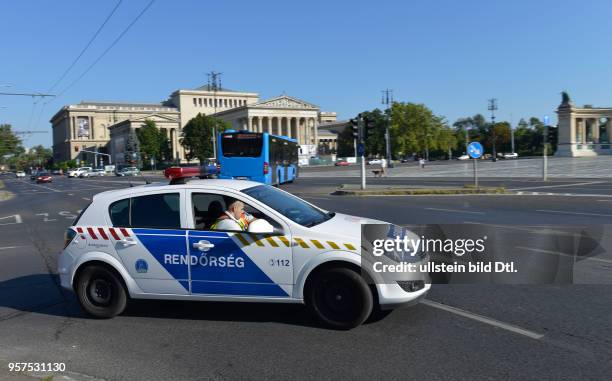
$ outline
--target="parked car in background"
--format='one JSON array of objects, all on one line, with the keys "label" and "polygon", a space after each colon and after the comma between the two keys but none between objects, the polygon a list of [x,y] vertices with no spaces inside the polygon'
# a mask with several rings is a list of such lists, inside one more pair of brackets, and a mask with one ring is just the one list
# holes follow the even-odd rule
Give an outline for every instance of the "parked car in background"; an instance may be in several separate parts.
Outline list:
[{"label": "parked car in background", "polygon": [[516,153],[504,153],[503,156],[504,159],[518,159],[518,154]]},{"label": "parked car in background", "polygon": [[51,183],[52,181],[52,177],[50,173],[48,172],[39,172],[36,178],[36,183]]},{"label": "parked car in background", "polygon": [[456,159],[461,160],[468,160],[470,159],[469,155],[465,154],[460,156]]},{"label": "parked car in background", "polygon": [[380,165],[382,164],[382,160],[380,159],[371,159],[367,161],[367,164],[370,165]]},{"label": "parked car in background", "polygon": [[25,178],[26,175],[24,171],[17,171],[15,174],[16,178]]},{"label": "parked car in background", "polygon": [[347,161],[343,160],[339,161],[338,161],[333,164],[336,166],[347,166],[350,164]]},{"label": "parked car in background", "polygon": [[52,173],[54,175],[63,175],[63,171],[60,169],[55,169],[57,170],[53,170]]},{"label": "parked car in background", "polygon": [[79,175],[80,178],[91,177],[95,177],[104,176],[105,174],[105,173],[104,169],[93,169],[92,171],[88,172],[84,172]]},{"label": "parked car in background", "polygon": [[82,174],[86,172],[90,172],[94,169],[91,167],[80,167],[69,171],[68,173],[68,177],[72,178],[73,177],[78,177]]},{"label": "parked car in background", "polygon": [[116,176],[122,176],[120,177],[129,176],[139,176],[140,174],[140,172],[138,168],[134,167],[125,167],[116,172]]}]

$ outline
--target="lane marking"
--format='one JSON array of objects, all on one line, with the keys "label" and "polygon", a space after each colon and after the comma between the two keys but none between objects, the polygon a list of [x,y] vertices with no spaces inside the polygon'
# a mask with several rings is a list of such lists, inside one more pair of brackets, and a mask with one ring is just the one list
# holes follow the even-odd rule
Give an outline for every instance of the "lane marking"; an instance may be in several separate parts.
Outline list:
[{"label": "lane marking", "polygon": [[62,191],[57,189],[48,187],[33,183],[28,183],[28,185],[32,186],[36,186],[45,189],[50,190],[57,193],[62,193]]},{"label": "lane marking", "polygon": [[423,299],[421,303],[431,307],[439,309],[448,312],[486,324],[525,336],[534,339],[538,340],[544,337],[544,334],[542,334],[519,327],[515,325],[487,317],[458,308],[426,299]]},{"label": "lane marking", "polygon": [[22,223],[22,219],[20,215],[19,214],[15,215],[12,215],[4,217],[0,217],[0,220],[11,218],[15,218],[15,222],[5,223],[1,223],[0,225],[5,225],[18,224]]},{"label": "lane marking", "polygon": [[0,247],[0,250],[5,250],[17,248],[22,246],[8,246],[6,247]]},{"label": "lane marking", "polygon": [[537,212],[554,213],[560,214],[581,215],[589,216],[608,217],[612,217],[612,214],[601,214],[597,213],[577,212],[562,211],[556,210],[536,210]]},{"label": "lane marking", "polygon": [[595,257],[591,257],[581,256],[579,257],[574,255],[561,252],[535,248],[525,247],[521,246],[517,246],[514,248],[541,253],[548,254],[552,254],[565,257],[574,258],[581,260],[591,260],[599,262],[608,263],[612,264],[612,260],[604,259]]},{"label": "lane marking", "polygon": [[82,197],[83,200],[91,201],[91,198],[86,197]]},{"label": "lane marking", "polygon": [[508,189],[512,191],[519,190],[524,190],[543,189],[552,188],[567,187],[571,187],[583,185],[591,185],[596,184],[607,183],[604,181],[596,181],[592,182],[577,183],[567,184],[551,185],[543,186],[529,187],[510,189]]},{"label": "lane marking", "polygon": [[449,212],[461,213],[478,214],[483,215],[486,213],[484,212],[469,211],[452,209],[436,208],[424,208],[428,210],[438,211]]}]

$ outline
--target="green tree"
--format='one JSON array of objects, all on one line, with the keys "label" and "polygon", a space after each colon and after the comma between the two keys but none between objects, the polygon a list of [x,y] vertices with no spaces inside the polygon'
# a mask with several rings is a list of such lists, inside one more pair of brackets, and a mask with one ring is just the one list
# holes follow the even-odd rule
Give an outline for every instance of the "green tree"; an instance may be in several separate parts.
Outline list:
[{"label": "green tree", "polygon": [[355,152],[353,131],[351,126],[348,122],[344,129],[338,134],[337,139],[337,143],[338,147],[337,152],[337,156],[342,157],[351,157],[355,156]]},{"label": "green tree", "polygon": [[22,142],[16,134],[12,130],[12,126],[9,124],[0,124],[0,163],[6,163],[10,156],[14,156],[18,155],[23,152]]},{"label": "green tree", "polygon": [[447,127],[444,118],[440,116],[436,116],[429,108],[422,104],[395,102],[391,108],[391,126],[390,131],[393,143],[392,145],[393,153],[402,156],[413,154],[418,154],[428,158],[431,151],[438,150],[446,150],[448,145],[443,145],[438,138],[442,130]]},{"label": "green tree", "polygon": [[368,134],[365,143],[366,156],[384,156],[386,153],[385,132],[387,123],[387,118],[386,113],[377,108],[371,111],[365,111],[361,113],[363,118],[368,118],[373,127],[368,130]]},{"label": "green tree", "polygon": [[214,156],[213,140],[214,130],[218,133],[230,128],[230,124],[220,119],[200,113],[190,120],[183,128],[181,141],[181,145],[187,150],[187,159],[190,160],[197,158],[203,164],[207,158]]},{"label": "green tree", "polygon": [[152,160],[160,160],[161,147],[160,146],[160,137],[161,131],[157,127],[154,121],[150,120],[146,120],[136,132],[136,134],[140,147],[140,153],[145,163],[147,164]]}]

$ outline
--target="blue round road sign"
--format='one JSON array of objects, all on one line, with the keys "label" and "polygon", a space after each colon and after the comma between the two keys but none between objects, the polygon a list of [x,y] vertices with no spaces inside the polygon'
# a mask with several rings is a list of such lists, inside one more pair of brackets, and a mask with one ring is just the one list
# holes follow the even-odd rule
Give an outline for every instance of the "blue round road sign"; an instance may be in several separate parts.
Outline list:
[{"label": "blue round road sign", "polygon": [[481,157],[483,153],[483,149],[482,145],[478,142],[473,142],[468,145],[468,154],[471,158],[476,159],[477,159]]}]

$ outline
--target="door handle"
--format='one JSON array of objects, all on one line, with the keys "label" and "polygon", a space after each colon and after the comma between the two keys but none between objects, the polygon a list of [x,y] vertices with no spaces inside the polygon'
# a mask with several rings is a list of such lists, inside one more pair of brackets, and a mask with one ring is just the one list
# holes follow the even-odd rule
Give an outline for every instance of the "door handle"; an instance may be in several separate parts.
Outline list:
[{"label": "door handle", "polygon": [[215,247],[215,245],[205,240],[201,240],[192,244],[193,248],[197,249],[204,252],[210,250],[210,249]]},{"label": "door handle", "polygon": [[137,243],[137,241],[133,238],[127,238],[117,241],[124,246],[129,246],[136,245]]}]

